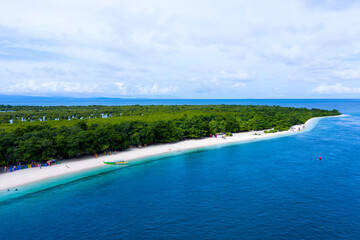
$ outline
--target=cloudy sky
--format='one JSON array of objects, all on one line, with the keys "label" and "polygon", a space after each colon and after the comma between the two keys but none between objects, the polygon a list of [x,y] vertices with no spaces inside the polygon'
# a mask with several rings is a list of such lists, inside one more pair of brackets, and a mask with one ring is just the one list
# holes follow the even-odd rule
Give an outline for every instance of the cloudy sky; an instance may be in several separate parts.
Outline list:
[{"label": "cloudy sky", "polygon": [[115,97],[186,98],[360,98],[360,0],[226,0],[222,1],[208,0],[184,0],[180,1],[158,0],[134,0],[128,1],[98,0],[64,0],[60,1],[42,0],[0,0],[0,94],[42,96]]}]

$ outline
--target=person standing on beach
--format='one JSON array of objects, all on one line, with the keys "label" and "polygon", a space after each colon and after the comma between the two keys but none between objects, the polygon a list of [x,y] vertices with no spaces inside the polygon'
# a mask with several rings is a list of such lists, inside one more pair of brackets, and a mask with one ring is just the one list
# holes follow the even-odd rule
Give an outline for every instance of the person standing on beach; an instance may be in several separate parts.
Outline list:
[{"label": "person standing on beach", "polygon": [[7,167],[5,165],[4,170],[5,173],[7,171]]}]

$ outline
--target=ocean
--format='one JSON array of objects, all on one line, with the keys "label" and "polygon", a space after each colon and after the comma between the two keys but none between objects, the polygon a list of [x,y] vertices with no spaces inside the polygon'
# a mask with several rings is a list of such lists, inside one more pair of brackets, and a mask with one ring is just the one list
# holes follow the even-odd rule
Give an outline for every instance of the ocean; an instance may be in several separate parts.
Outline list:
[{"label": "ocean", "polygon": [[[71,179],[59,178],[46,183],[31,185],[20,189],[16,196],[12,198],[0,192],[0,239],[357,239],[360,235],[360,162],[360,99],[278,100],[159,100],[133,99],[123,104],[116,100],[102,99],[102,103],[94,99],[81,102],[74,100],[70,104],[60,103],[49,102],[49,105],[77,105],[100,104],[112,105],[141,104],[259,104],[330,109],[337,109],[350,116],[345,117],[321,119],[315,128],[302,134],[251,143],[211,148],[185,154],[152,159],[141,164],[114,170],[82,173]],[[41,105],[27,99],[28,103],[10,102],[6,103],[0,99],[0,104]]]},{"label": "ocean", "polygon": [[42,97],[22,96],[0,95],[0,104],[7,105],[25,105],[46,106],[50,106],[93,105],[137,105],[135,104],[144,105],[190,105],[213,104],[222,104],[261,105],[274,105],[296,107],[319,108],[332,110],[334,108],[340,110],[360,112],[360,99],[152,99],[118,98],[81,98],[59,97]]}]

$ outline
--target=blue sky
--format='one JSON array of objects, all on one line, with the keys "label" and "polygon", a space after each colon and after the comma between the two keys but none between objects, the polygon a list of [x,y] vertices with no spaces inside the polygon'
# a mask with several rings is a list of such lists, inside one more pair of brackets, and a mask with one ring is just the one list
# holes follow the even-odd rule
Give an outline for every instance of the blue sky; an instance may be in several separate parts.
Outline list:
[{"label": "blue sky", "polygon": [[189,1],[145,0],[117,1],[108,0],[94,1],[83,1],[16,0],[0,2],[0,94],[42,96],[176,98],[360,98],[360,2],[352,0],[283,0]]}]

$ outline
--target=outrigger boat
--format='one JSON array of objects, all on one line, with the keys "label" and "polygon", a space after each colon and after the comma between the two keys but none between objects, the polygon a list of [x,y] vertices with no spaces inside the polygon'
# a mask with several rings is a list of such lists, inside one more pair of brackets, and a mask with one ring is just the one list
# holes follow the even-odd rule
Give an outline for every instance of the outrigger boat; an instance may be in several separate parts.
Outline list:
[{"label": "outrigger boat", "polygon": [[129,162],[127,161],[121,160],[118,160],[114,161],[108,162],[102,161],[106,164],[113,165],[119,165],[126,164]]}]

